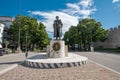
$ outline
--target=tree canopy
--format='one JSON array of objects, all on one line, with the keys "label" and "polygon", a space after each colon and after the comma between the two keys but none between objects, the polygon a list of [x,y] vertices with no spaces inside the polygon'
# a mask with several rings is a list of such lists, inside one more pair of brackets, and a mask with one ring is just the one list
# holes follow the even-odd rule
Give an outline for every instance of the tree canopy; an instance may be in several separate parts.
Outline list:
[{"label": "tree canopy", "polygon": [[32,47],[36,46],[40,48],[42,48],[48,44],[48,35],[45,29],[46,27],[40,22],[39,24],[36,18],[32,18],[28,16],[26,16],[18,15],[13,22],[13,23],[10,28],[10,32],[11,30],[13,37],[14,43],[17,47],[18,41],[19,29],[20,31],[20,44],[21,48],[25,48],[24,47],[26,44],[26,37],[27,39],[27,46],[30,48],[34,48]]},{"label": "tree canopy", "polygon": [[78,44],[78,48],[82,49],[83,48],[85,50],[90,49],[90,45],[94,42],[99,41],[103,41],[107,39],[108,34],[108,30],[106,30],[101,27],[102,25],[99,21],[98,23],[95,19],[91,19],[85,18],[87,19],[80,20],[77,26],[71,26],[67,32],[65,34],[63,40],[65,40],[66,44],[68,44],[74,48],[75,48],[75,44]]}]

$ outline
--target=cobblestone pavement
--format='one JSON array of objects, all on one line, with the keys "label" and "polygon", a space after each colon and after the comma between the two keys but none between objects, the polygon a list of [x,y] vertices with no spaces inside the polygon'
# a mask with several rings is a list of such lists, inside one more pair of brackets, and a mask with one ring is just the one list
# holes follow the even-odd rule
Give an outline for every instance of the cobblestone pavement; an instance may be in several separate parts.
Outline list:
[{"label": "cobblestone pavement", "polygon": [[120,80],[120,74],[115,73],[108,70],[104,68],[99,66],[96,64],[89,61],[88,62],[88,63],[79,67],[62,68],[56,69],[38,69],[25,67],[22,65],[20,65],[12,70],[2,75],[0,75],[0,80]]}]

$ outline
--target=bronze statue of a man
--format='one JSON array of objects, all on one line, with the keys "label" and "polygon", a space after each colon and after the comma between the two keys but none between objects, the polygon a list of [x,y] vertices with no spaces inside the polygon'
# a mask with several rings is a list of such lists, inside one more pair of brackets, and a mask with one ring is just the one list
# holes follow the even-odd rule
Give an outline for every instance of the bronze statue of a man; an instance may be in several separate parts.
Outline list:
[{"label": "bronze statue of a man", "polygon": [[56,37],[56,41],[59,36],[59,41],[61,39],[62,35],[62,26],[63,26],[62,22],[59,18],[59,16],[56,16],[56,20],[55,20],[53,25],[54,31],[54,37]]}]

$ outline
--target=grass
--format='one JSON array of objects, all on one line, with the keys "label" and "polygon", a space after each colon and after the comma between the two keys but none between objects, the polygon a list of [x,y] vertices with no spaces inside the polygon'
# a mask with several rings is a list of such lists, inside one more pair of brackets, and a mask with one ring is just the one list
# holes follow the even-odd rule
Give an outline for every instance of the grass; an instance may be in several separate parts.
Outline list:
[{"label": "grass", "polygon": [[100,48],[98,49],[94,49],[97,51],[105,52],[116,53],[120,53],[120,48],[115,49],[111,48]]}]

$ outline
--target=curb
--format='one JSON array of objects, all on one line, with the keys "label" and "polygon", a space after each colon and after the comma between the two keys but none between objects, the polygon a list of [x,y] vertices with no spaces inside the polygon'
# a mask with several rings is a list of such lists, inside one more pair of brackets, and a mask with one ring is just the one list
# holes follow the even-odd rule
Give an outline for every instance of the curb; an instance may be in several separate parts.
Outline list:
[{"label": "curb", "polygon": [[120,72],[117,71],[105,66],[101,64],[97,63],[96,62],[89,59],[89,61],[94,63],[97,64],[97,65],[102,67],[115,73],[120,74]]},{"label": "curb", "polygon": [[27,59],[25,62],[24,66],[34,68],[48,69],[61,68],[74,67],[83,65],[87,63],[88,58],[86,57],[85,57],[71,53],[69,56],[70,57],[62,58],[52,58],[46,59],[49,57],[47,55],[43,54],[42,53],[39,57],[39,59],[35,58]]},{"label": "curb", "polygon": [[37,68],[48,69],[60,68],[73,67],[79,66],[83,65],[87,63],[87,60],[78,62],[74,62],[60,63],[46,63],[32,62],[28,61],[24,62],[27,64],[25,66],[33,68]]}]

